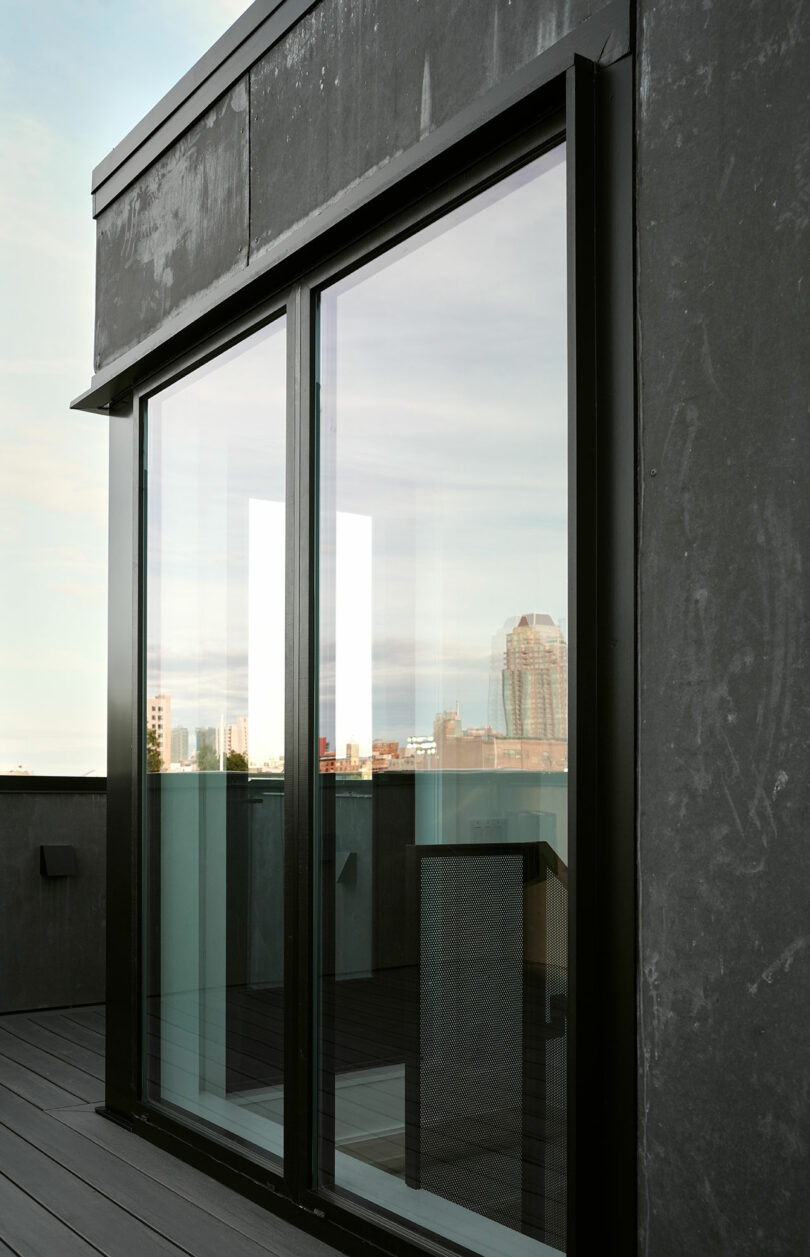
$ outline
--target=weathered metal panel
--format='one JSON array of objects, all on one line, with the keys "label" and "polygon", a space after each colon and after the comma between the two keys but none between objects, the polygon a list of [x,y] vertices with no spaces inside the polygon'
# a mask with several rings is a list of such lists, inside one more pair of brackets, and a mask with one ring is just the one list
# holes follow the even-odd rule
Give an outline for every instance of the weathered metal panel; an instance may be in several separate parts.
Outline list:
[{"label": "weathered metal panel", "polygon": [[96,370],[141,341],[196,296],[248,264],[248,85],[245,77],[175,144],[172,148],[100,215],[97,221]]},{"label": "weathered metal panel", "polygon": [[641,1174],[641,1252],[644,1256],[793,1257],[810,1252],[807,1205],[810,1176],[810,772],[810,645],[808,638],[810,559],[810,459],[808,318],[810,187],[809,117],[810,43],[801,0],[725,4],[640,0],[637,170],[641,453],[640,592]]},{"label": "weathered metal panel", "polygon": [[409,149],[604,6],[607,0],[445,0],[440,4],[417,0],[324,0],[256,65],[251,73],[251,253],[253,257],[391,158]]}]

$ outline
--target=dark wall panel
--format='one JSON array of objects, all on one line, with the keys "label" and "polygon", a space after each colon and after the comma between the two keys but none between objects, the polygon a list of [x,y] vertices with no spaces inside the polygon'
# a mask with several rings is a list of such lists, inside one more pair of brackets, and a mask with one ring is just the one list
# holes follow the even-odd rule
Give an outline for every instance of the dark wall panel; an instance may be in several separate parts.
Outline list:
[{"label": "dark wall panel", "polygon": [[179,140],[97,217],[96,370],[101,370],[149,337],[198,297],[207,295],[273,244],[376,169],[410,148],[609,4],[604,0],[413,0],[322,0]]},{"label": "dark wall panel", "polygon": [[809,1253],[810,1111],[810,647],[807,622],[810,569],[809,281],[810,147],[807,122],[810,57],[806,14],[797,0],[720,4],[640,0],[637,127],[641,476],[640,541],[640,844],[641,934],[640,1251],[644,1256],[799,1257]]},{"label": "dark wall panel", "polygon": [[255,256],[365,175],[407,149],[604,6],[605,0],[446,0],[439,4],[416,0],[323,0],[290,34],[272,49],[251,72],[251,251]]},{"label": "dark wall panel", "polygon": [[[106,799],[103,793],[22,792],[0,793],[0,1012],[103,1002],[105,990],[105,881]],[[40,867],[40,845],[74,846],[76,874],[59,877],[43,877]]]},{"label": "dark wall panel", "polygon": [[191,299],[248,264],[248,88],[244,78],[160,159],[99,216],[97,227],[96,334],[95,367],[99,369],[156,330],[165,319],[181,310]]}]

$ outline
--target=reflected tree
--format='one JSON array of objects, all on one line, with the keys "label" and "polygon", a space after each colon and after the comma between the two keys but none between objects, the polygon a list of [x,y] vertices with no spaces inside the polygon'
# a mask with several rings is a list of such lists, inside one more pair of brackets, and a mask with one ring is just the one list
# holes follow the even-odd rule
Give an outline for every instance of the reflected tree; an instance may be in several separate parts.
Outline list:
[{"label": "reflected tree", "polygon": [[197,767],[199,771],[212,771],[219,769],[219,757],[215,748],[211,745],[205,744],[197,750]]},{"label": "reflected tree", "polygon": [[162,756],[159,738],[156,730],[151,728],[147,730],[146,741],[146,771],[149,773],[159,773],[162,768]]}]

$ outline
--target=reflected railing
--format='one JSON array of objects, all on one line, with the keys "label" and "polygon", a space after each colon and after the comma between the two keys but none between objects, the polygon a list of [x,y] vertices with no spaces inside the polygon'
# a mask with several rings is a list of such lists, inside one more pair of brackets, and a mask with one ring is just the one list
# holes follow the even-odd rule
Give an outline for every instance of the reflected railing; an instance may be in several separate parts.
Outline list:
[{"label": "reflected railing", "polygon": [[[323,1184],[390,1206],[398,1191],[421,1203],[427,1230],[435,1224],[433,1200],[560,1249],[565,1247],[567,955],[566,773],[383,772],[370,779],[321,776],[321,962],[318,1156]],[[153,1098],[184,1110],[253,1147],[281,1156],[284,1091],[283,778],[214,772],[147,777],[150,853],[149,1086]]]}]

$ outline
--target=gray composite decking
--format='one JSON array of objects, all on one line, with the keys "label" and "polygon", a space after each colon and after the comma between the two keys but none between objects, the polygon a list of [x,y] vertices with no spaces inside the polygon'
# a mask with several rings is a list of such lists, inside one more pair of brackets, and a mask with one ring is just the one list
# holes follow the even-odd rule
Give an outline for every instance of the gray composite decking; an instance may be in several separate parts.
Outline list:
[{"label": "gray composite decking", "polygon": [[262,1257],[336,1257],[336,1251],[94,1112],[103,1099],[104,1007],[0,1015],[0,1257],[153,1257]]}]

